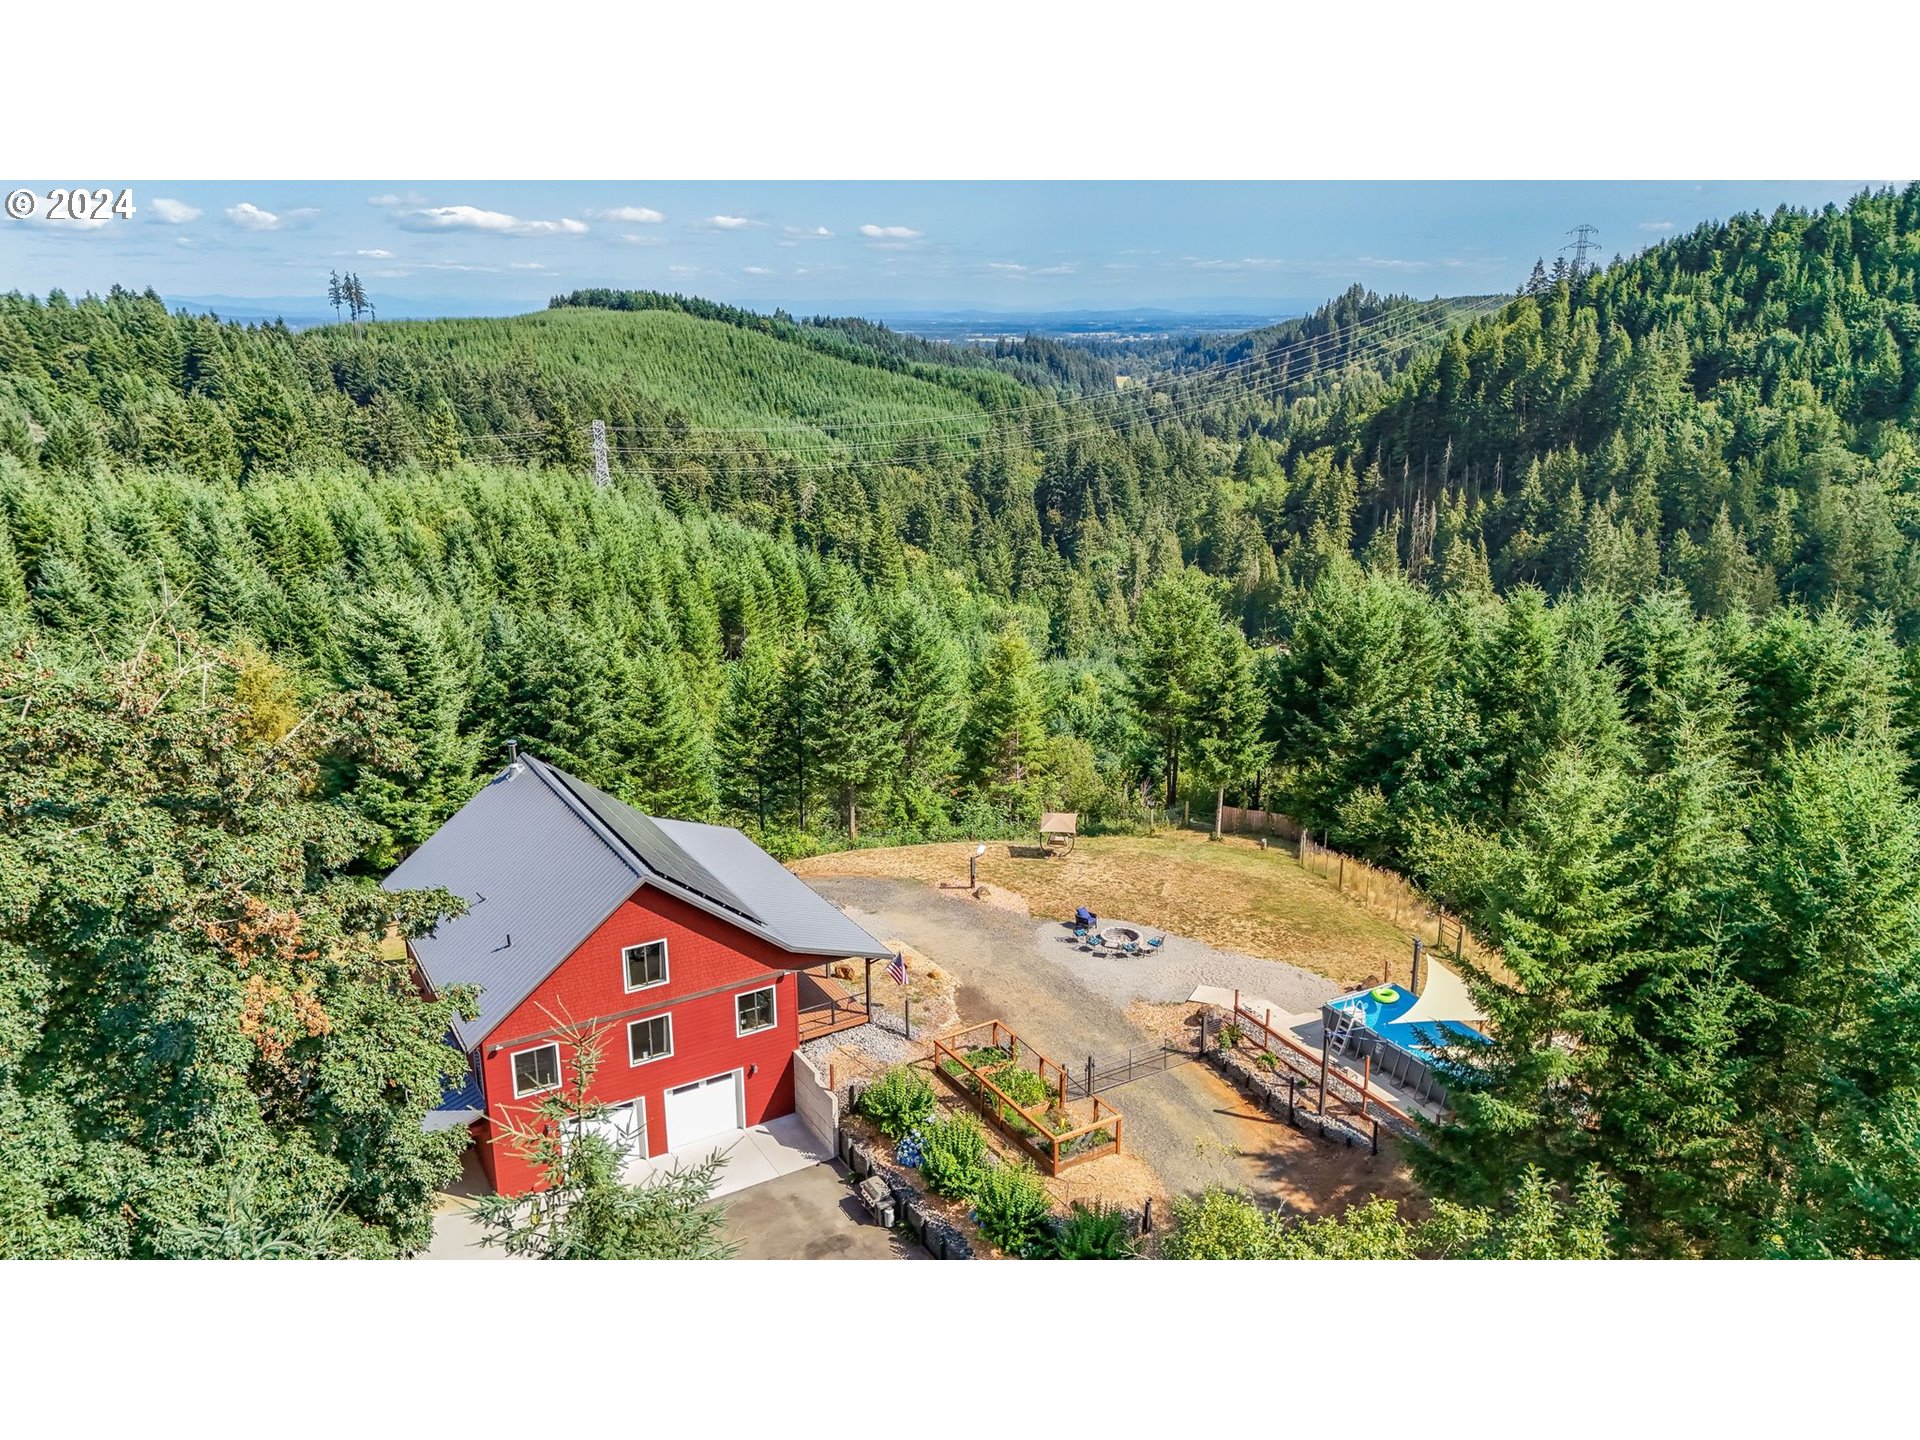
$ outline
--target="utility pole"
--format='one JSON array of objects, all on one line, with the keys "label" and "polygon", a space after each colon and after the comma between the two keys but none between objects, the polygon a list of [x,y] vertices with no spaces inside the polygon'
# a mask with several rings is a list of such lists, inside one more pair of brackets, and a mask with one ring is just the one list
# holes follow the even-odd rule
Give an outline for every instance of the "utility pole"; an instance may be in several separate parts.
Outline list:
[{"label": "utility pole", "polygon": [[592,454],[596,487],[605,488],[610,484],[610,476],[606,425],[603,420],[595,419],[591,423],[592,445]]},{"label": "utility pole", "polygon": [[1572,243],[1561,248],[1573,252],[1571,263],[1573,273],[1576,277],[1588,268],[1588,253],[1597,248],[1596,239],[1599,233],[1597,227],[1584,223],[1564,232],[1572,238]]}]

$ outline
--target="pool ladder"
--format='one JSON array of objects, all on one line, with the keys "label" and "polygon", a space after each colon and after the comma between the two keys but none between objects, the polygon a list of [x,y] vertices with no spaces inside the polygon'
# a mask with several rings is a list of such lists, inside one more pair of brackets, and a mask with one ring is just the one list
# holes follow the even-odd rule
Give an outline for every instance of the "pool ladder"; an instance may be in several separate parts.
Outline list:
[{"label": "pool ladder", "polygon": [[1353,1032],[1359,1028],[1361,1021],[1359,1006],[1350,1006],[1342,1009],[1337,1023],[1330,1040],[1329,1050],[1332,1057],[1336,1059],[1343,1059],[1352,1040]]}]

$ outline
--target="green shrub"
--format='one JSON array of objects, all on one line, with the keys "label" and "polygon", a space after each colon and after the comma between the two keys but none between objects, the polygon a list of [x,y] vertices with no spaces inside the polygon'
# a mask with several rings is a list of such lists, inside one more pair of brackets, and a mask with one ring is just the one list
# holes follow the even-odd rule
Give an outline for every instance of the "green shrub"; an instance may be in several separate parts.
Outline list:
[{"label": "green shrub", "polygon": [[1021,1254],[1047,1240],[1051,1230],[1051,1212],[1048,1198],[1036,1171],[1025,1165],[1003,1164],[985,1171],[976,1182],[972,1198],[976,1221],[984,1239],[1007,1254]]},{"label": "green shrub", "polygon": [[862,1092],[857,1107],[858,1113],[873,1121],[882,1134],[894,1142],[927,1119],[932,1113],[935,1098],[931,1082],[917,1070],[905,1065],[888,1068],[881,1078]]},{"label": "green shrub", "polygon": [[1277,1072],[1281,1064],[1280,1056],[1274,1051],[1270,1049],[1263,1051],[1257,1058],[1258,1063],[1270,1073]]},{"label": "green shrub", "polygon": [[1050,1258],[1074,1260],[1111,1260],[1135,1258],[1136,1250],[1132,1235],[1133,1223],[1131,1213],[1099,1202],[1091,1204],[1075,1201],[1067,1215],[1055,1222],[1048,1251]]},{"label": "green shrub", "polygon": [[1244,1030],[1236,1023],[1231,1021],[1222,1025],[1217,1033],[1217,1045],[1222,1050],[1233,1050],[1238,1048],[1244,1037]]},{"label": "green shrub", "polygon": [[966,1116],[955,1116],[923,1125],[921,1173],[932,1193],[951,1199],[967,1199],[972,1196],[982,1175],[986,1173],[988,1148],[985,1132],[977,1122]]},{"label": "green shrub", "polygon": [[988,1078],[1009,1098],[1022,1107],[1031,1107],[1046,1103],[1051,1093],[1044,1080],[1035,1071],[1010,1063],[987,1072]]},{"label": "green shrub", "polygon": [[1276,1223],[1246,1195],[1211,1188],[1198,1199],[1176,1198],[1172,1201],[1173,1227],[1161,1245],[1161,1253],[1168,1259],[1272,1259],[1276,1248]]},{"label": "green shrub", "polygon": [[964,1057],[967,1064],[976,1070],[987,1071],[1010,1062],[1013,1057],[1006,1048],[997,1046],[984,1046],[968,1050]]}]

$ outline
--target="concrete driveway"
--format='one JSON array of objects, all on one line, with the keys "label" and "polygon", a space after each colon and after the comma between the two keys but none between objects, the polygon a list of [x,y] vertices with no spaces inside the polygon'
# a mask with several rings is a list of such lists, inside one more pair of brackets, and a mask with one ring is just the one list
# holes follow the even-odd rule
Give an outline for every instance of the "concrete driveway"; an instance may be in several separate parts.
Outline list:
[{"label": "concrete driveway", "polygon": [[726,1199],[727,1235],[740,1246],[735,1258],[761,1260],[794,1259],[928,1259],[926,1252],[899,1232],[887,1230],[870,1221],[850,1185],[848,1171],[836,1160],[802,1169],[738,1192]]}]

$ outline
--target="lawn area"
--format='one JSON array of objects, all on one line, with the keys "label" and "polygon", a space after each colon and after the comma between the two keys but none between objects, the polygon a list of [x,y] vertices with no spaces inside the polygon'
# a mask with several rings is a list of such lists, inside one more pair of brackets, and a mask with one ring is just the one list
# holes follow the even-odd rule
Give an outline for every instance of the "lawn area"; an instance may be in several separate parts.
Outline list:
[{"label": "lawn area", "polygon": [[[1253,956],[1290,962],[1351,986],[1377,980],[1388,962],[1403,980],[1411,957],[1411,935],[1338,893],[1333,884],[1302,869],[1290,853],[1234,836],[1216,844],[1198,832],[1169,831],[1153,836],[1085,837],[1069,855],[1039,858],[1033,846],[992,842],[978,864],[981,881],[1025,897],[1034,916],[1066,916],[1082,903],[1102,916],[1135,921]],[[971,844],[948,843],[840,852],[810,858],[793,865],[800,875],[852,875],[918,879],[930,885],[964,885]]]}]

